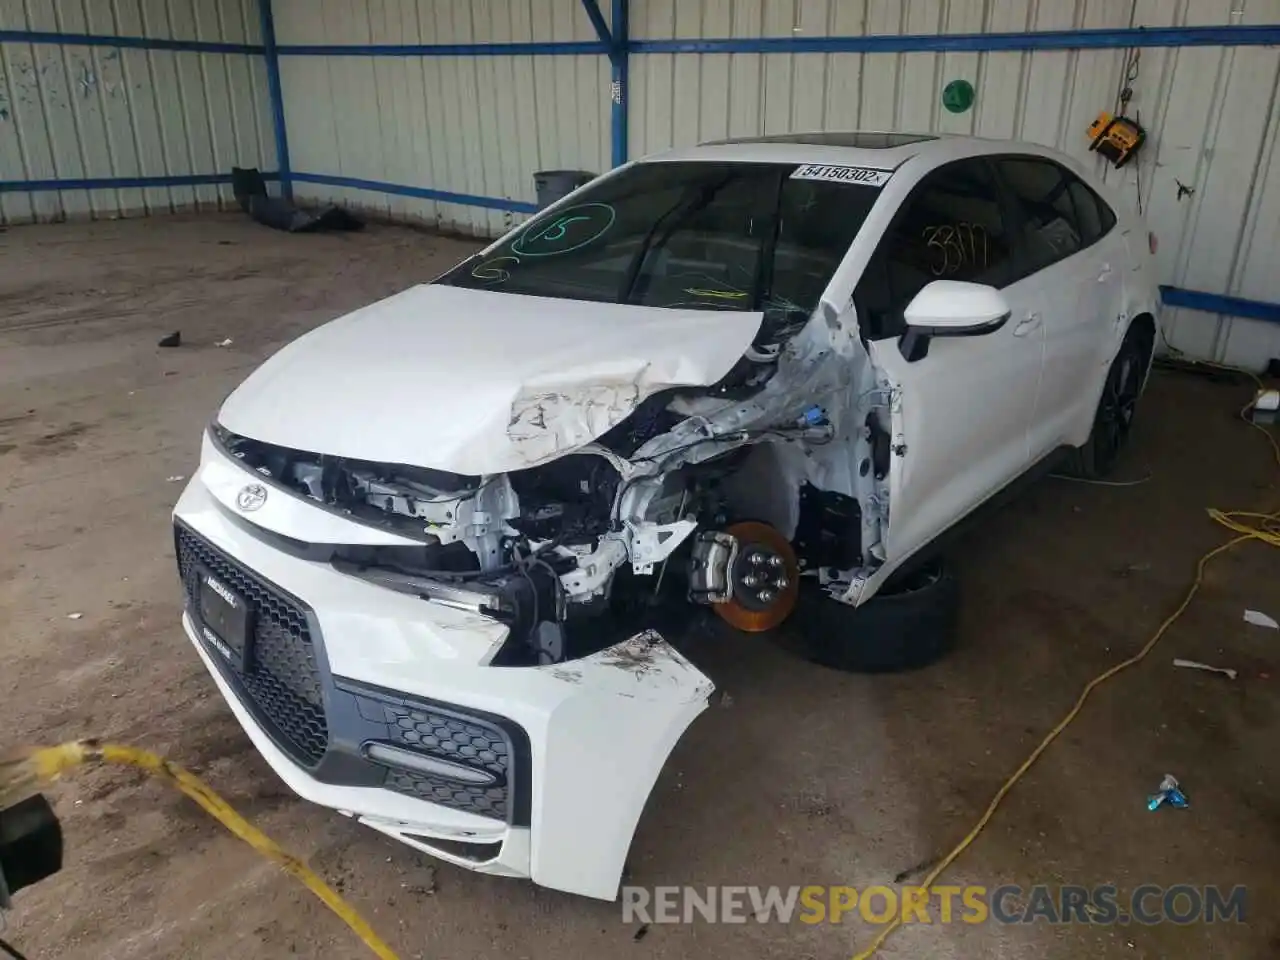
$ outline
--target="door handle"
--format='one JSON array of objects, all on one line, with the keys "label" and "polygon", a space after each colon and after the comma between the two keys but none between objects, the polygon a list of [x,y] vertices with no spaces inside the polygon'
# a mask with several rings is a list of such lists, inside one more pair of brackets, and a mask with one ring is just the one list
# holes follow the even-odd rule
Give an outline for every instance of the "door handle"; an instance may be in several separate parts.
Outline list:
[{"label": "door handle", "polygon": [[1042,323],[1042,318],[1040,313],[1032,313],[1015,325],[1013,329],[1012,334],[1017,337],[1024,337],[1040,327]]},{"label": "door handle", "polygon": [[1109,263],[1105,263],[1102,267],[1097,279],[1099,283],[1104,282],[1111,276],[1112,268]]}]

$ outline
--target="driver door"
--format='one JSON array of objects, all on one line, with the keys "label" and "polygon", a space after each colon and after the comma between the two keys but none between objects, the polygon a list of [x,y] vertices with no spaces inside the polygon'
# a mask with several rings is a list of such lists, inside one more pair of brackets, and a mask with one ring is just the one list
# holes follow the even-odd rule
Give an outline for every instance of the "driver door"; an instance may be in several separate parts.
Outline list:
[{"label": "driver door", "polygon": [[[894,388],[890,425],[889,516],[886,559],[892,561],[908,557],[1023,472],[1029,462],[1029,432],[1043,368],[1045,328],[1034,278],[1015,279],[1020,273],[999,190],[986,159],[972,158],[948,164],[928,175],[911,193],[879,243],[854,296],[873,362]],[[1013,313],[1003,327],[982,335],[932,338],[925,356],[908,360],[900,346],[904,309],[926,284],[941,279],[983,283],[1000,289]]]}]

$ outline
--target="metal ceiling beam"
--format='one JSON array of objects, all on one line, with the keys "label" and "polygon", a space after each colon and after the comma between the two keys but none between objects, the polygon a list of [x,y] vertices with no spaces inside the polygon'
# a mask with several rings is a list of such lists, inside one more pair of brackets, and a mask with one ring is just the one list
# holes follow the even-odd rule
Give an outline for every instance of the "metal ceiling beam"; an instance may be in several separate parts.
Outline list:
[{"label": "metal ceiling beam", "polygon": [[581,0],[584,9],[600,41],[610,48],[610,55],[612,60],[617,44],[613,35],[605,21],[599,5],[598,0]]}]

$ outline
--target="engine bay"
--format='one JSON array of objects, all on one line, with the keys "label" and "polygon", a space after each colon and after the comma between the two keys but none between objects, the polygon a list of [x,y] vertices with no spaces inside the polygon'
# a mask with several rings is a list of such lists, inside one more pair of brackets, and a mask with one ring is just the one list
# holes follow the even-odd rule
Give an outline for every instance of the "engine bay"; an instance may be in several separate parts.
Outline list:
[{"label": "engine bay", "polygon": [[660,390],[638,401],[627,415],[596,439],[526,469],[477,476],[293,449],[211,427],[216,446],[290,494],[414,542],[401,546],[333,545],[328,560],[343,572],[429,601],[467,609],[503,621],[510,639],[494,662],[510,666],[556,663],[597,652],[671,600],[706,604],[739,629],[755,631],[774,628],[793,610],[801,576],[836,598],[855,603],[855,585],[875,570],[887,521],[886,436],[890,390],[860,389],[847,342],[836,344],[837,323],[810,323],[799,336],[797,317],[786,315],[771,323],[767,315],[755,344],[720,382],[707,387]]}]

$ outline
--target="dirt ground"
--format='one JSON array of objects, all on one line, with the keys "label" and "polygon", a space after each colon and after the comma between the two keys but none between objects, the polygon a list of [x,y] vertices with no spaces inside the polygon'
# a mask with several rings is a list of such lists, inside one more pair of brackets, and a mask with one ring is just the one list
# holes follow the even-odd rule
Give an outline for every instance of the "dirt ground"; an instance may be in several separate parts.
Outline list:
[{"label": "dirt ground", "polygon": [[[854,915],[841,924],[623,925],[620,908],[440,865],[337,815],[294,798],[253,751],[183,636],[168,512],[195,464],[200,433],[226,392],[282,343],[321,322],[434,275],[474,246],[388,226],[349,236],[283,236],[231,215],[12,228],[0,238],[0,749],[92,735],[147,746],[195,769],[242,812],[337,885],[405,958],[783,957],[840,960],[868,942],[875,930]],[[1263,438],[1233,417],[1247,389],[1168,372],[1155,375],[1123,473],[1146,484],[1106,488],[1046,479],[963,541],[957,555],[965,599],[961,646],[948,660],[913,675],[852,677],[810,665],[776,642],[694,625],[683,647],[726,693],[688,731],[661,777],[632,847],[631,881],[638,884],[881,884],[943,853],[965,833],[1005,778],[1068,708],[1087,679],[1136,650],[1180,599],[1201,553],[1226,538],[1204,508],[1277,508],[1279,474]],[[1280,633],[1242,623],[1246,606],[1280,616],[1279,555],[1254,543],[1214,561],[1198,599],[1147,661],[1102,687],[945,878],[954,884],[1118,884],[1122,894],[1143,883],[1248,886],[1248,923],[1186,926],[912,925],[890,938],[882,957],[1277,957],[1280,948],[1280,766]],[[67,866],[58,877],[22,892],[2,934],[35,960],[324,956],[363,958],[362,947],[313,897],[174,792],[130,772],[94,769],[69,776],[51,792],[67,830]],[[1180,777],[1192,807],[1148,813],[1144,801],[1167,771]],[[1237,680],[1172,667],[1180,656],[1239,669]],[[180,328],[183,346],[158,350],[157,338]]]}]

